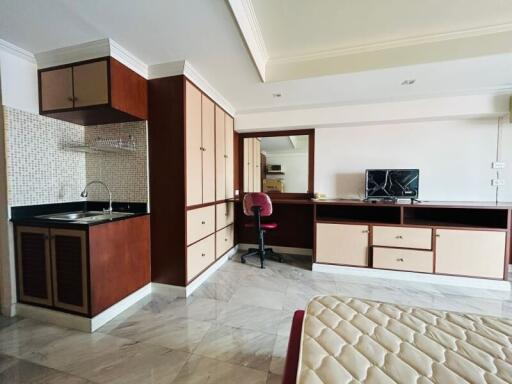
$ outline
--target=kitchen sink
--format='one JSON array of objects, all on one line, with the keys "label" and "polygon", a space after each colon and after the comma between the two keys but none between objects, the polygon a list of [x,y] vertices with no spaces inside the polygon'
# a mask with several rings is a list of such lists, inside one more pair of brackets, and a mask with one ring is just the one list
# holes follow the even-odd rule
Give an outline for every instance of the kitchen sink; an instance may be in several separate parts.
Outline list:
[{"label": "kitchen sink", "polygon": [[121,212],[116,212],[90,211],[81,211],[77,212],[72,212],[52,214],[37,216],[39,218],[52,220],[56,220],[74,222],[81,222],[85,223],[89,222],[106,220],[128,216],[133,215],[133,213]]}]

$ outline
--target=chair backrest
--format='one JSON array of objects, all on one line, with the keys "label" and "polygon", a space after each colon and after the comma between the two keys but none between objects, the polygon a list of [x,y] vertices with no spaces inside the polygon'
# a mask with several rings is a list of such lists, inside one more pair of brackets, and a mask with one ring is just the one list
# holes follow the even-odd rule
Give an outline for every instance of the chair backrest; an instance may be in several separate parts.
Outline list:
[{"label": "chair backrest", "polygon": [[270,216],[272,213],[272,203],[270,198],[267,194],[259,192],[253,193],[245,193],[243,201],[244,214],[247,216],[254,216],[253,207],[261,207],[260,216]]}]

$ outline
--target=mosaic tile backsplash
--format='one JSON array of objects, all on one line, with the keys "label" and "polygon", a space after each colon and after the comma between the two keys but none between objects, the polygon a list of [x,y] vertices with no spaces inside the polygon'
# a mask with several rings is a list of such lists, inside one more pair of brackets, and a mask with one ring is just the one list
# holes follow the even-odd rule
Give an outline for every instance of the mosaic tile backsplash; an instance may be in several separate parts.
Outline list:
[{"label": "mosaic tile backsplash", "polygon": [[[85,130],[85,142],[91,142],[98,138],[113,139],[133,137],[135,144],[135,151],[127,153],[114,153],[86,154],[86,178],[88,182],[92,180],[100,180],[106,183],[111,189],[114,201],[137,202],[147,202],[148,191],[147,174],[147,152],[146,121],[115,124],[95,126],[88,126]],[[88,189],[90,200],[104,200],[109,197],[107,192],[102,186],[93,185]]]},{"label": "mosaic tile backsplash", "polygon": [[[102,180],[111,188],[114,201],[138,202],[147,202],[148,191],[147,180],[147,155],[146,122],[139,122],[85,127],[4,106],[4,122],[6,133],[9,204],[13,206],[43,204],[76,201],[81,200],[80,193],[87,182],[94,180]],[[65,143],[84,143],[99,137],[108,138],[127,137],[131,134],[135,140],[135,151],[127,154],[112,153],[104,154],[93,154],[70,151],[64,148]],[[107,192],[95,186],[90,187],[88,200],[107,200]]]}]

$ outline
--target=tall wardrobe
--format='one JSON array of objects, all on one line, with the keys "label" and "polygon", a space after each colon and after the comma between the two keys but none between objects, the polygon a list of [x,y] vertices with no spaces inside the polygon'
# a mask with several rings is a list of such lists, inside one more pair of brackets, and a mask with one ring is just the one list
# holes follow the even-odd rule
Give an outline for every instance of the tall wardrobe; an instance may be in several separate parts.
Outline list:
[{"label": "tall wardrobe", "polygon": [[151,223],[152,281],[169,285],[186,286],[198,277],[234,246],[234,204],[231,200],[234,194],[233,118],[195,85],[184,76],[180,75],[150,80],[148,86],[149,111],[148,126]]}]

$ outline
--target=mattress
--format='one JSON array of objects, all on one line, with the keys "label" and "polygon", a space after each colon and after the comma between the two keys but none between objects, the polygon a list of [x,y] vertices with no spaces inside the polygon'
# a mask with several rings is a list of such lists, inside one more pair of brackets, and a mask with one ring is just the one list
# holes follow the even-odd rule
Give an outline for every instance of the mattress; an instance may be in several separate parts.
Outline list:
[{"label": "mattress", "polygon": [[337,383],[419,383],[486,383],[497,384],[512,383],[512,319],[433,310],[337,296],[318,296],[308,304],[302,327],[297,383],[304,384]]}]

